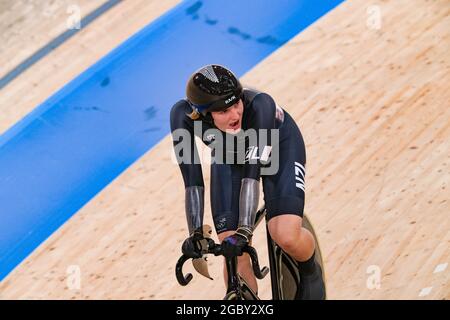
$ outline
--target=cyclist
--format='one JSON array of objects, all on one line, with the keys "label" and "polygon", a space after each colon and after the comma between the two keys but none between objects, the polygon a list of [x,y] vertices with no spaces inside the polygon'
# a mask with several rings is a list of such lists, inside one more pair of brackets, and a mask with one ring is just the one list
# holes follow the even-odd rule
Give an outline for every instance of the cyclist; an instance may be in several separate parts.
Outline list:
[{"label": "cyclist", "polygon": [[[256,293],[257,285],[248,254],[243,254],[242,249],[251,243],[255,217],[259,199],[259,181],[262,176],[264,198],[267,210],[268,228],[271,238],[299,263],[300,282],[295,299],[324,299],[325,291],[322,271],[315,259],[315,241],[311,233],[302,226],[305,195],[305,166],[306,158],[304,141],[297,125],[288,113],[277,105],[270,95],[251,89],[243,88],[238,78],[229,69],[219,65],[207,65],[194,72],[187,81],[186,94],[187,98],[177,102],[171,109],[170,122],[174,148],[185,185],[185,205],[189,236],[182,245],[183,253],[192,258],[202,257],[202,230],[204,210],[204,182],[194,135],[198,136],[212,151],[211,176],[211,208],[216,231],[221,242],[225,255],[238,256],[238,271]],[[278,161],[278,170],[266,175],[262,175],[262,170]],[[257,139],[250,139],[248,133],[253,128]],[[225,283],[227,278],[226,269],[224,269]],[[239,142],[245,147],[240,149]],[[275,157],[276,149],[279,157]]]}]

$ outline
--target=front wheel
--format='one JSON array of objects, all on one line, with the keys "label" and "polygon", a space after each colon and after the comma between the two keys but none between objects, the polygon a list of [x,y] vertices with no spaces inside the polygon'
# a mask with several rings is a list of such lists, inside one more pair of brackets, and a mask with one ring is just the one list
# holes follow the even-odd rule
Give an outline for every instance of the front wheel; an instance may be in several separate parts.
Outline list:
[{"label": "front wheel", "polygon": [[223,299],[224,300],[239,300],[237,295],[236,292],[232,291],[228,293],[227,293]]}]

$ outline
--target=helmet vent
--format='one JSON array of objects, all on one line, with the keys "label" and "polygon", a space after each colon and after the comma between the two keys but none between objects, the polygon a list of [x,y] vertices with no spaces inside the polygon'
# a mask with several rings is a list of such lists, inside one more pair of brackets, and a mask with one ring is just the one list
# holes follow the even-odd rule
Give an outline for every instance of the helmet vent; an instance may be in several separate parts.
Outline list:
[{"label": "helmet vent", "polygon": [[212,66],[208,66],[198,71],[202,74],[208,79],[213,82],[218,83],[219,81],[218,77],[217,76],[214,71]]}]

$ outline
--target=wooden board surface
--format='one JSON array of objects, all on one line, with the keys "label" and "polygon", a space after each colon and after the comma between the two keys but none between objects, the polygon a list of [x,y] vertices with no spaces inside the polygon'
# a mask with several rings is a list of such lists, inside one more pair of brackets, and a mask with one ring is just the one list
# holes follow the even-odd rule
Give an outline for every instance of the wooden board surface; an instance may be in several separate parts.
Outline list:
[{"label": "wooden board surface", "polygon": [[[450,6],[448,1],[400,0],[378,1],[382,19],[379,25],[373,23],[374,8],[361,0],[346,2],[321,19],[247,73],[242,79],[245,84],[269,92],[298,122],[307,144],[306,210],[319,235],[326,266],[329,299],[448,299],[450,295],[450,218],[449,182],[450,172],[450,57]],[[188,287],[178,286],[174,274],[174,265],[180,253],[181,242],[187,234],[184,210],[184,188],[178,167],[173,163],[170,137],[166,137],[83,208],[34,252],[0,284],[0,298],[106,299],[220,299],[225,293],[220,258],[210,257],[210,271],[215,280],[211,281],[196,274]],[[2,106],[6,102],[7,117],[0,120],[0,132],[19,119],[38,103],[133,32],[132,27],[126,32],[114,23],[125,10],[139,17],[143,26],[176,2],[166,3],[159,10],[144,12],[144,1],[133,1],[118,7],[23,75],[1,93]],[[268,265],[264,229],[258,228],[254,241],[263,265]],[[270,298],[269,277],[259,283],[262,298]],[[75,269],[81,276],[80,289],[71,286]],[[106,23],[112,38],[98,40],[104,29]],[[205,221],[211,224],[209,196],[207,197]],[[205,166],[206,194],[209,194],[209,167]],[[69,55],[77,58],[72,66],[63,64]],[[51,75],[55,66],[64,66],[57,75]],[[86,46],[92,49],[80,57],[76,56]],[[28,97],[22,93],[33,89]]]}]

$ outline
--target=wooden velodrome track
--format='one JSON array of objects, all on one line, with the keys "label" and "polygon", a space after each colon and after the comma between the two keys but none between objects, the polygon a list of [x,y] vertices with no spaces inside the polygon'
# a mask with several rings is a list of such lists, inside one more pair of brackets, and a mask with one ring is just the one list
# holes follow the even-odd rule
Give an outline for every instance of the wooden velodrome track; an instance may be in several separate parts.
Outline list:
[{"label": "wooden velodrome track", "polygon": [[[450,111],[450,1],[400,0],[378,1],[381,17],[380,25],[374,27],[370,19],[371,8],[364,0],[350,0],[337,7],[258,65],[242,78],[244,83],[270,93],[298,122],[307,144],[307,193],[306,210],[317,230],[325,258],[329,299],[449,299],[450,293]],[[0,299],[220,299],[223,295],[222,260],[209,257],[210,270],[215,282],[195,274],[190,286],[180,287],[175,280],[174,265],[180,253],[180,244],[187,234],[184,210],[184,188],[178,167],[171,162],[171,140],[168,136],[123,173],[60,228],[0,283]],[[0,91],[0,129],[2,133],[66,83],[138,30],[175,5],[177,1],[134,0],[120,3],[33,66]],[[53,7],[37,4],[31,9],[29,1],[2,1],[0,17],[1,36],[0,77],[64,29],[67,1],[55,1]],[[259,227],[254,242],[263,265],[268,265],[264,230]],[[79,289],[68,286],[71,265],[79,267],[81,278]],[[77,0],[84,13],[92,10],[103,1]],[[269,277],[259,282],[261,298],[270,298]],[[204,172],[209,195],[209,168],[205,165]],[[211,223],[207,196],[205,222]],[[35,13],[46,11],[47,18]],[[194,271],[190,265],[185,271]]]}]

